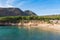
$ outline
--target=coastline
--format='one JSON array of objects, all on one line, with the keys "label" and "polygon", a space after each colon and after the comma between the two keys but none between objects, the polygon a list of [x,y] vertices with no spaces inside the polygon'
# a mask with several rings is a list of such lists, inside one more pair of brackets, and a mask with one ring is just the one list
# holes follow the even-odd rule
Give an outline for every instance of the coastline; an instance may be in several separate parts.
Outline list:
[{"label": "coastline", "polygon": [[37,21],[38,22],[33,22],[23,23],[25,22],[21,23],[22,22],[16,23],[10,23],[4,22],[6,23],[0,23],[0,26],[4,26],[2,25],[9,26],[24,26],[29,29],[32,28],[37,28],[41,29],[45,31],[51,31],[56,32],[60,32],[60,24],[53,24],[45,22],[41,22]]}]

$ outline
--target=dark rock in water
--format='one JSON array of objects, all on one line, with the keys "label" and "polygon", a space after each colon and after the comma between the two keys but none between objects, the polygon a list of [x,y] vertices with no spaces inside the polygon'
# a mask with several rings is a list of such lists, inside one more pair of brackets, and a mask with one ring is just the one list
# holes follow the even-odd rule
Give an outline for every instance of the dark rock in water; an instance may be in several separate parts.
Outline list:
[{"label": "dark rock in water", "polygon": [[29,11],[30,12],[25,11],[24,13],[21,9],[17,8],[0,8],[0,16],[26,16],[35,15],[35,14]]}]

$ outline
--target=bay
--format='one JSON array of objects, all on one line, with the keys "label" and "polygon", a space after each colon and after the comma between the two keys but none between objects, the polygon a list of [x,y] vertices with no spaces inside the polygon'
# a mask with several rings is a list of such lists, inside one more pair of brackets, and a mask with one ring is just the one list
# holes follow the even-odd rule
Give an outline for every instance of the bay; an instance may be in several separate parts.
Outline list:
[{"label": "bay", "polygon": [[31,28],[29,29],[24,27],[18,26],[20,27],[16,26],[0,26],[0,40],[60,40],[60,34],[52,33],[54,32],[43,31],[37,28]]}]

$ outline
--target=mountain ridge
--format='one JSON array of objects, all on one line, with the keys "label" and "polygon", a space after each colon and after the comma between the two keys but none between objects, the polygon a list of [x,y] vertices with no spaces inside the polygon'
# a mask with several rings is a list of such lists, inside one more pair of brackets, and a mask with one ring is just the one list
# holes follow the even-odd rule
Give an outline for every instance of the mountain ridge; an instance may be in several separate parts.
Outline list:
[{"label": "mountain ridge", "polygon": [[[0,16],[32,16],[30,15],[34,16],[38,16],[36,15],[34,15],[36,14],[31,11],[31,14],[30,12],[28,13],[25,12],[18,8],[0,8]],[[30,10],[29,9],[29,11],[30,11]]]}]

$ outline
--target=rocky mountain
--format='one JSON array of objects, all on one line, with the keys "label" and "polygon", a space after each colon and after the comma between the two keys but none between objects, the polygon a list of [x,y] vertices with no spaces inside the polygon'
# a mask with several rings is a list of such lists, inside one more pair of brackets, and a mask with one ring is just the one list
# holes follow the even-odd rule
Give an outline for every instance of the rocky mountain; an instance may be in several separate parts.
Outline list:
[{"label": "rocky mountain", "polygon": [[28,15],[34,16],[37,15],[33,12],[29,10],[25,10],[27,11],[23,11]]},{"label": "rocky mountain", "polygon": [[0,16],[29,16],[33,15],[31,16],[35,15],[36,15],[36,14],[30,11],[25,11],[24,13],[21,9],[17,8],[0,8]]}]

